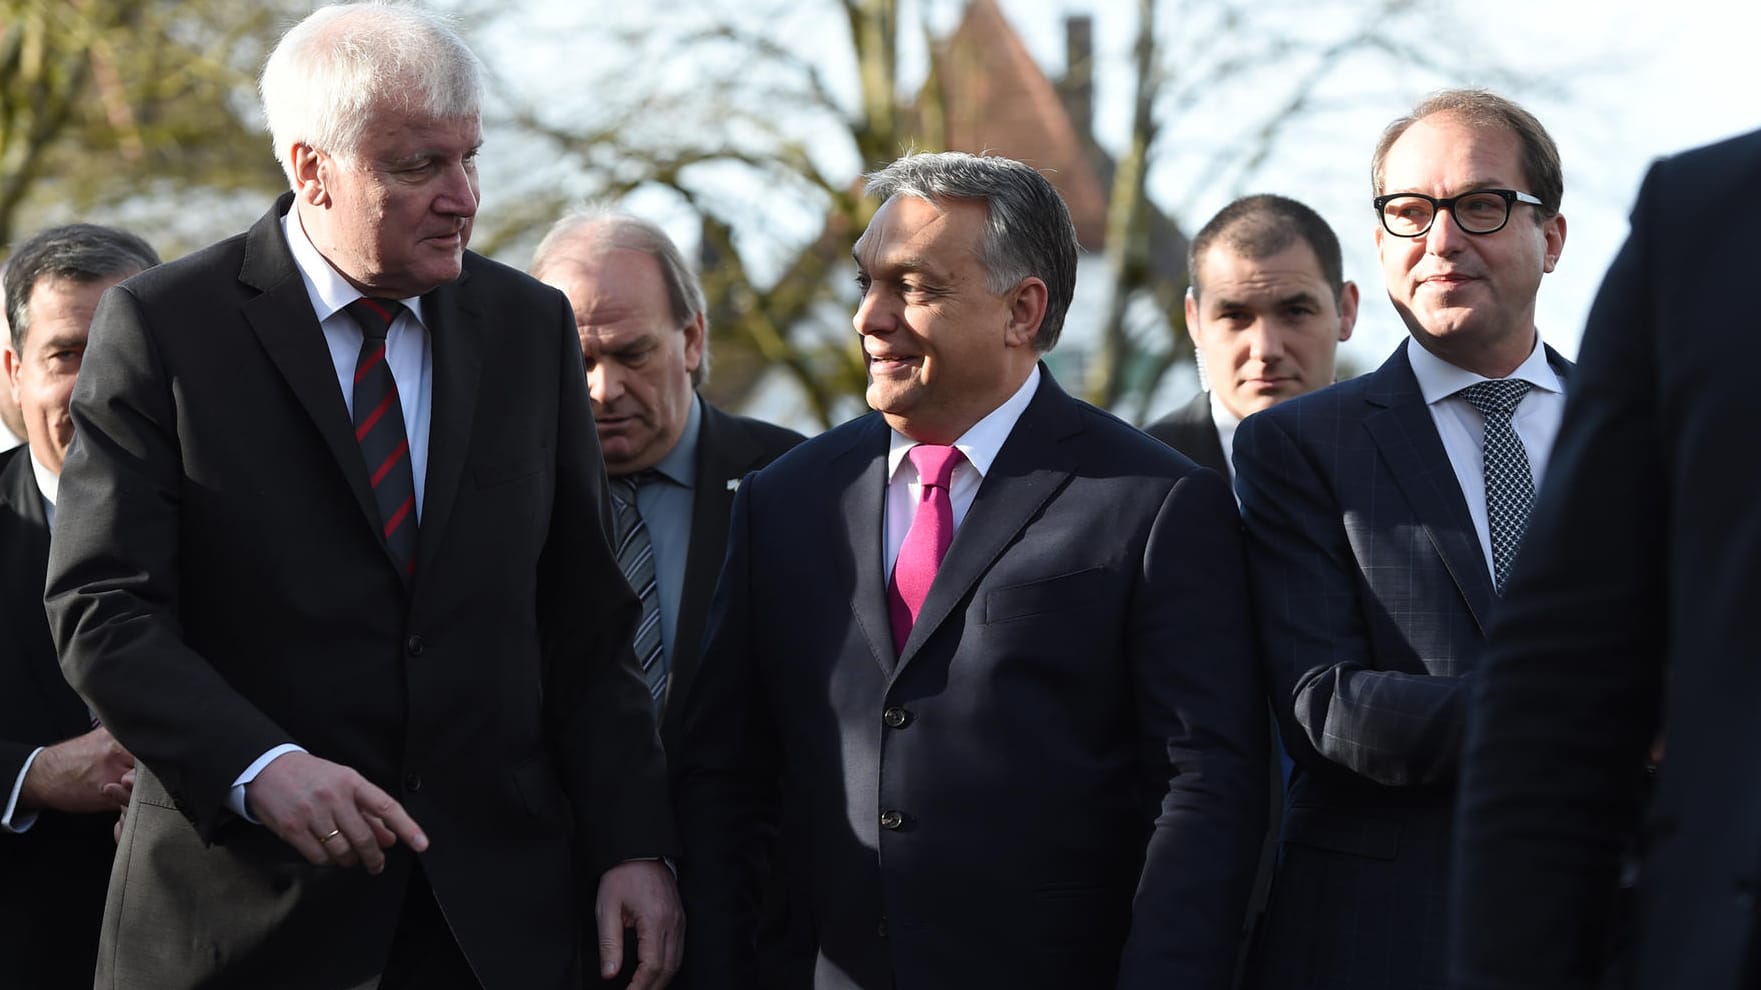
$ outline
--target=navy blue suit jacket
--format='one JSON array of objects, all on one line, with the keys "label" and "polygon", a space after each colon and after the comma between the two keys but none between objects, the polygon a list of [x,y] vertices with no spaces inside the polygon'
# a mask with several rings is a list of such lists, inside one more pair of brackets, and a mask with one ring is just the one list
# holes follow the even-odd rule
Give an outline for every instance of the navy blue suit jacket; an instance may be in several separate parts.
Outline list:
[{"label": "navy blue suit jacket", "polygon": [[[1761,598],[1761,467],[1753,439],[1761,408],[1753,371],[1761,361],[1761,319],[1745,298],[1756,268],[1749,221],[1761,217],[1751,191],[1761,172],[1761,131],[1658,162],[1640,192],[1628,241],[1607,273],[1584,334],[1580,368],[1523,553],[1513,571],[1475,698],[1462,785],[1454,983],[1461,990],[1576,990],[1598,985],[1616,919],[1612,898],[1622,854],[1638,831],[1643,860],[1636,891],[1631,986],[1645,990],[1733,990],[1761,985],[1757,892],[1761,887],[1761,791],[1752,784],[1761,758],[1761,644],[1753,621]],[[1642,765],[1661,724],[1666,746],[1647,807]]]},{"label": "navy blue suit jacket", "polygon": [[[1234,455],[1266,674],[1283,739],[1295,762],[1287,796],[1281,856],[1257,961],[1258,985],[1273,990],[1421,990],[1442,985],[1448,852],[1453,798],[1465,716],[1465,685],[1482,653],[1496,595],[1468,508],[1407,357],[1408,340],[1377,371],[1280,404],[1246,419],[1235,434]],[[1567,363],[1549,348],[1548,359],[1563,374]]]},{"label": "navy blue suit jacket", "polygon": [[1129,426],[1069,397],[1047,375],[983,481],[906,643],[896,651],[889,627],[881,545],[889,428],[871,414],[804,443],[741,486],[699,682],[688,698],[674,784],[687,853],[680,872],[690,918],[687,955],[693,986],[752,987],[753,836],[765,821],[780,821],[797,889],[805,890],[817,947],[816,988],[937,988],[1226,987],[1264,816],[1266,729],[1247,625],[1240,544],[1233,501],[1222,480]]}]

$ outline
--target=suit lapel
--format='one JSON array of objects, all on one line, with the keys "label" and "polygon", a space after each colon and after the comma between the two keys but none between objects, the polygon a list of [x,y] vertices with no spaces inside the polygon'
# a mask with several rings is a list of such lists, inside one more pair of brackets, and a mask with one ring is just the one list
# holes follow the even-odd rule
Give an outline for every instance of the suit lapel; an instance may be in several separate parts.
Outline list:
[{"label": "suit lapel", "polygon": [[1047,501],[1068,482],[1076,467],[1077,444],[1068,441],[1082,432],[1078,405],[1059,388],[1042,365],[1040,382],[1035,394],[993,462],[938,571],[906,643],[900,651],[895,678],[961,602]]},{"label": "suit lapel", "polygon": [[1178,450],[1200,465],[1219,473],[1228,482],[1232,478],[1211,411],[1210,392],[1201,392],[1178,412],[1175,424],[1177,434],[1183,441],[1175,445]]},{"label": "suit lapel", "polygon": [[1387,467],[1463,595],[1481,633],[1485,633],[1494,598],[1491,580],[1467,504],[1406,355],[1408,342],[1377,371],[1365,394],[1366,402],[1380,409],[1366,417],[1365,424]]},{"label": "suit lapel", "polygon": [[1569,389],[1571,382],[1572,375],[1575,369],[1575,363],[1565,358],[1551,347],[1543,342],[1543,347],[1548,363],[1558,376],[1562,384]]},{"label": "suit lapel", "polygon": [[696,671],[704,620],[725,553],[729,520],[735,490],[732,486],[761,459],[762,453],[736,421],[700,398],[702,412],[696,458],[690,538],[674,640],[668,710],[675,708],[669,699],[684,698]]},{"label": "suit lapel", "polygon": [[239,280],[261,293],[243,305],[243,315],[270,358],[317,429],[341,471],[365,519],[383,545],[371,487],[330,355],[302,278],[288,248],[281,227],[281,217],[292,205],[293,193],[285,193],[272,210],[247,232],[245,257]]},{"label": "suit lapel", "polygon": [[20,615],[35,613],[38,622],[16,621],[6,623],[14,662],[22,664],[36,681],[40,699],[57,699],[71,693],[56,663],[41,605],[49,548],[49,529],[41,492],[35,481],[28,446],[16,448],[0,476],[0,564],[4,575],[0,580],[0,588],[9,603],[38,601],[35,610],[21,608]]},{"label": "suit lapel", "polygon": [[435,564],[460,484],[473,427],[481,370],[481,345],[485,332],[475,295],[469,287],[471,256],[467,256],[465,269],[457,280],[434,289],[423,298],[423,312],[429,333],[432,355],[432,388],[430,400],[430,429],[416,577],[418,587]]},{"label": "suit lapel", "polygon": [[882,543],[884,536],[886,473],[889,430],[880,414],[870,414],[857,434],[854,444],[833,463],[837,476],[845,479],[839,505],[843,529],[851,543],[851,557],[853,565],[851,611],[882,671],[890,674],[898,664],[892,636],[883,569]]}]

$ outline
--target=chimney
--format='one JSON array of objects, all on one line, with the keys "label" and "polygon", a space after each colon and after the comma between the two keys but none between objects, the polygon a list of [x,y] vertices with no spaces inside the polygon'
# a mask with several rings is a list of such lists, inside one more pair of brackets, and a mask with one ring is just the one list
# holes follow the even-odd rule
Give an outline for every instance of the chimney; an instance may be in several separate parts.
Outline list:
[{"label": "chimney", "polygon": [[1079,138],[1086,143],[1093,143],[1093,72],[1092,17],[1085,15],[1073,15],[1066,18],[1066,60],[1065,73],[1058,86],[1066,111]]}]

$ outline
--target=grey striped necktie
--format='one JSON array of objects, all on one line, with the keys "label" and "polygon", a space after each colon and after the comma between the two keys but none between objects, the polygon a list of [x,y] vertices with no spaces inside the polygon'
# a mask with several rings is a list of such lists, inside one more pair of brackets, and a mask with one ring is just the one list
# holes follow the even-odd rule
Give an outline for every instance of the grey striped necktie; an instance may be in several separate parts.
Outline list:
[{"label": "grey striped necktie", "polygon": [[1532,471],[1525,447],[1512,427],[1511,418],[1516,407],[1531,389],[1529,382],[1518,379],[1500,379],[1478,382],[1459,393],[1484,415],[1483,468],[1496,591],[1501,594],[1511,565],[1522,541],[1535,493]]},{"label": "grey striped necktie", "polygon": [[668,677],[668,663],[663,650],[658,590],[652,542],[638,507],[637,494],[639,486],[656,480],[653,471],[642,471],[632,475],[609,478],[614,507],[614,537],[616,557],[626,580],[641,600],[642,616],[634,637],[635,652],[648,685],[657,714],[661,711],[666,693]]}]

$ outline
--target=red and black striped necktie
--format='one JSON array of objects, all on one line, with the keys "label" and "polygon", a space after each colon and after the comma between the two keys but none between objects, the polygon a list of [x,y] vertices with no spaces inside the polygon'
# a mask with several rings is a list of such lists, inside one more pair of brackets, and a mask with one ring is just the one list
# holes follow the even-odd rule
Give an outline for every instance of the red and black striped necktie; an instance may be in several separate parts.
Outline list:
[{"label": "red and black striped necktie", "polygon": [[413,576],[418,536],[413,475],[407,435],[397,385],[386,358],[386,334],[404,307],[397,300],[362,297],[344,308],[363,330],[363,340],[353,380],[352,410],[355,435],[363,454],[379,514],[385,541],[406,580]]}]

